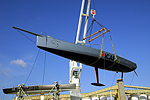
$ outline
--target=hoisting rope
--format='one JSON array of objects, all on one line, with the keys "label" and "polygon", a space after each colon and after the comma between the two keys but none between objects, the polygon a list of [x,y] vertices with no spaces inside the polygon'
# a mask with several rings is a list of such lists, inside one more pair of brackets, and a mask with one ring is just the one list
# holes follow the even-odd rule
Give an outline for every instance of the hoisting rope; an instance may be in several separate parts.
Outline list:
[{"label": "hoisting rope", "polygon": [[[33,65],[27,78],[25,82],[25,84],[26,84],[32,72],[34,67],[39,54],[40,50],[39,48],[39,50],[36,57]],[[44,68],[43,75],[42,86],[44,82],[45,73],[46,59],[46,53],[45,51],[45,55]],[[20,33],[28,39],[35,44],[37,44],[35,42],[24,34],[18,29],[19,34]],[[47,37],[51,37],[49,36],[47,36],[46,39],[46,47],[47,45]],[[30,32],[26,31],[24,32],[28,32],[28,33]],[[47,35],[47,34],[46,33],[46,35]]]},{"label": "hoisting rope", "polygon": [[93,18],[92,22],[87,31],[86,34],[88,33],[89,29],[91,29],[90,34],[90,36],[92,31],[93,25],[93,24],[95,20]]},{"label": "hoisting rope", "polygon": [[36,44],[33,40],[28,37],[19,30],[17,31],[20,33],[28,39],[33,43]]},{"label": "hoisting rope", "polygon": [[28,76],[25,82],[25,84],[26,84],[32,72],[36,62],[40,51],[40,48],[39,50],[36,57],[34,61],[34,63],[32,67]]},{"label": "hoisting rope", "polygon": [[115,59],[113,60],[116,61],[117,59],[114,47],[112,40],[112,38],[110,32],[109,33],[110,37],[113,49]]},{"label": "hoisting rope", "polygon": [[[44,68],[43,72],[43,76],[42,85],[42,89],[43,87],[45,77],[45,73],[46,63],[46,54],[47,54],[45,50],[45,55],[44,62],[44,66],[43,70]],[[45,44],[47,48],[47,39],[48,35],[46,38],[46,44]],[[40,91],[43,92],[43,90]],[[47,33],[46,34],[47,36]]]},{"label": "hoisting rope", "polygon": [[105,27],[97,21],[94,19],[101,27],[107,29],[105,30],[109,30],[109,33],[111,41],[114,54],[115,58],[114,61],[118,60],[117,59],[114,47],[112,40],[111,33],[110,35],[110,30]]},{"label": "hoisting rope", "polygon": [[[97,32],[94,33],[89,35],[90,36],[88,36],[82,39],[84,40],[91,37],[92,36],[100,32],[104,31],[104,32],[97,36],[87,41],[90,42],[95,39],[103,35],[101,48],[99,57],[98,58],[95,62],[91,64],[91,65],[95,63],[101,58],[102,54],[103,46],[104,34],[108,32],[109,32],[111,42],[114,54],[115,59],[113,60],[116,61],[117,59],[114,47],[112,40],[111,33],[110,35],[110,30],[105,27],[101,24],[94,18],[89,28],[87,29],[89,30],[90,27],[93,26],[94,20],[97,24],[101,25],[99,26],[103,28],[102,29],[97,31]],[[114,65],[113,63],[112,67]],[[87,31],[87,32],[88,32],[89,31]]]},{"label": "hoisting rope", "polygon": [[99,59],[100,59],[102,55],[103,47],[104,35],[103,35],[101,48],[99,56],[97,60],[91,64],[89,65],[92,65],[99,61]]},{"label": "hoisting rope", "polygon": [[87,42],[90,42],[95,39],[99,37],[108,32],[110,32],[110,30],[105,27],[99,23],[99,22],[94,19],[96,18],[94,18],[90,26],[87,31],[88,32],[91,27],[92,30],[91,26],[93,26],[94,21],[98,23],[100,26],[101,28],[102,26],[102,29],[97,31],[97,32],[94,33],[89,35],[90,36],[88,36],[82,39],[84,40],[98,33],[104,31],[102,30],[106,31],[104,32],[90,40]]}]

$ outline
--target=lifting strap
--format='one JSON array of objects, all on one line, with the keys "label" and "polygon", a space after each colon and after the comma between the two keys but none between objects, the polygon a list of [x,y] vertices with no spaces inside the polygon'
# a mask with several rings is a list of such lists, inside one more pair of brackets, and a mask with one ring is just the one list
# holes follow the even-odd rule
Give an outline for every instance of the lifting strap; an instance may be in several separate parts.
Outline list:
[{"label": "lifting strap", "polygon": [[95,19],[95,17],[92,21],[92,22],[89,28],[88,29],[87,33],[89,30],[89,29],[92,25],[93,26],[94,21],[97,22],[100,26],[101,28],[102,26],[102,29],[97,31],[97,32],[94,33],[89,35],[90,36],[88,36],[82,39],[84,40],[98,33],[104,31],[102,30],[106,31],[97,36],[88,41],[89,42],[90,42],[95,39],[99,37],[108,32],[110,32],[110,30],[106,28],[97,21]]},{"label": "lifting strap", "polygon": [[[104,26],[94,19],[93,20],[91,25],[93,25],[93,22],[96,21],[100,25],[100,27],[102,27],[102,29],[101,30],[99,30],[96,32],[82,39],[84,40],[98,33],[103,31],[105,32],[101,33],[101,34],[95,37],[88,41],[88,42],[91,42],[93,40],[103,35],[103,38],[102,38],[102,45],[101,45],[101,50],[100,50],[100,53],[98,59],[94,62],[92,64],[89,65],[92,65],[95,64],[96,62],[98,62],[102,55],[102,50],[103,50],[103,41],[104,41],[104,35],[105,33],[109,32],[110,38],[111,39],[112,48],[113,48],[114,56],[115,58],[114,61],[115,61],[114,64],[111,65],[110,67],[112,67],[116,63],[117,57],[116,57],[115,49],[114,49],[114,46],[112,41],[112,38],[110,33],[110,30],[105,27]],[[88,30],[90,30],[88,29]],[[105,31],[104,31],[105,30]]]},{"label": "lifting strap", "polygon": [[114,63],[110,66],[106,68],[106,69],[110,68],[119,63],[120,63],[120,57],[118,62],[117,63],[117,59],[114,47],[112,40],[111,34],[109,33],[111,41],[114,54],[115,60],[114,58]]},{"label": "lifting strap", "polygon": [[117,59],[114,47],[112,40],[111,34],[109,33],[111,41],[114,54],[115,57],[114,61],[118,60]]},{"label": "lifting strap", "polygon": [[104,35],[103,35],[101,48],[100,53],[98,59],[94,62],[89,65],[91,65],[96,64],[94,63],[98,62],[102,55],[103,47]]}]

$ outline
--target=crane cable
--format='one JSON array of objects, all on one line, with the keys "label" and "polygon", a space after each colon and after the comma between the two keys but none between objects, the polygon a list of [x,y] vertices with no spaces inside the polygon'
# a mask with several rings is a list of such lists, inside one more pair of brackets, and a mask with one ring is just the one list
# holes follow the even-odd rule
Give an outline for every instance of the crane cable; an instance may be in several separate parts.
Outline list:
[{"label": "crane cable", "polygon": [[[35,59],[33,65],[27,78],[25,82],[25,84],[26,84],[32,72],[34,67],[39,54],[40,50],[40,48]],[[28,37],[19,30],[17,31],[20,33],[28,39],[33,43],[36,44],[33,40]]]},{"label": "crane cable", "polygon": [[[47,54],[45,50],[45,53],[44,64],[43,76],[42,85],[43,86],[45,74],[46,62],[46,56]],[[47,46],[47,36],[46,38],[46,48]]]},{"label": "crane cable", "polygon": [[95,4],[94,0],[93,0],[93,5],[95,10]]},{"label": "crane cable", "polygon": [[[40,50],[39,48],[39,50],[36,57],[32,67],[28,76],[25,82],[25,84],[26,84],[32,72],[34,67],[39,54]],[[44,66],[43,75],[42,86],[44,82],[45,73],[46,59],[46,51],[45,53]],[[34,41],[24,34],[19,30],[17,31],[20,33],[28,39],[33,43],[36,44]],[[46,47],[47,45],[47,37],[46,39]]]},{"label": "crane cable", "polygon": [[114,47],[112,39],[110,32],[109,33],[111,41],[114,54],[115,57],[114,61],[118,60],[117,59]]},{"label": "crane cable", "polygon": [[[108,29],[104,26],[101,24],[94,18],[90,26],[87,31],[88,32],[91,27],[91,29],[92,31],[94,20],[98,25],[99,23],[100,28],[101,26],[103,30],[105,28],[107,30],[108,30],[110,29]],[[117,59],[114,47],[111,34],[110,35],[110,31],[109,32],[110,38],[113,50],[115,59],[113,60],[116,61]],[[91,33],[90,31],[90,36],[91,34]],[[102,44],[103,46],[103,41]],[[84,39],[84,38],[83,37],[83,39]]]},{"label": "crane cable", "polygon": [[[86,33],[87,34],[90,29],[90,35],[91,35],[93,27],[94,20],[92,20],[92,22],[88,29]],[[90,41],[90,36],[89,39]]]},{"label": "crane cable", "polygon": [[33,40],[28,37],[19,30],[17,31],[20,33],[28,39],[33,43],[36,44]]},{"label": "crane cable", "polygon": [[36,57],[32,67],[28,76],[25,82],[25,84],[26,84],[32,72],[34,67],[39,54],[40,50],[39,48],[39,50]]},{"label": "crane cable", "polygon": [[[117,59],[114,47],[111,34],[110,35],[110,31],[109,33],[111,42],[114,54],[115,58],[114,62],[115,61],[117,60]],[[101,27],[107,29],[105,30],[109,30],[97,21],[95,20]]]},{"label": "crane cable", "polygon": [[[110,35],[110,31],[109,33],[111,42],[114,54],[115,58],[114,61],[118,60],[117,59],[114,47],[111,34]],[[109,30],[97,21],[95,20],[101,27],[107,29],[105,30]]]}]

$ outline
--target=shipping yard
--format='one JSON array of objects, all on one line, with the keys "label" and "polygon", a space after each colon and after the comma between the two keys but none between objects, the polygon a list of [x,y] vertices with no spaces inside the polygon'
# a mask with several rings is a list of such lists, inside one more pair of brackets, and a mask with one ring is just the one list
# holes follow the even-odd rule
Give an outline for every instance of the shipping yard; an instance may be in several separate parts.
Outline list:
[{"label": "shipping yard", "polygon": [[[115,86],[110,87],[88,93],[81,93],[82,96],[82,100],[150,100],[150,87],[133,86],[128,85],[124,85],[122,80],[117,80],[117,82]],[[24,100],[53,100],[53,96],[49,94],[39,94],[35,96],[29,95],[29,97],[25,97]],[[61,94],[60,96],[60,100],[71,100],[70,98],[70,94]],[[16,100],[16,98],[12,99],[15,100]]]}]

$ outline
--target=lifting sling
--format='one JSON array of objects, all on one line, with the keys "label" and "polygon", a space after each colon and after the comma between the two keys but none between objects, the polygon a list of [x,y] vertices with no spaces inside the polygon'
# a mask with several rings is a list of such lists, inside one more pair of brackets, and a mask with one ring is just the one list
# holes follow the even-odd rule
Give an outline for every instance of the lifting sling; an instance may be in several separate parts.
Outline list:
[{"label": "lifting sling", "polygon": [[90,42],[95,39],[103,35],[102,39],[102,43],[100,53],[98,59],[94,62],[89,65],[91,65],[96,64],[94,63],[98,62],[102,55],[103,48],[104,34],[108,32],[109,32],[110,37],[113,50],[115,59],[114,60],[114,64],[112,64],[112,65],[107,68],[109,68],[116,64],[117,59],[114,47],[112,40],[111,33],[110,35],[110,30],[106,28],[97,21],[94,19],[93,18],[92,24],[93,26],[93,22],[96,21],[102,28],[103,29],[99,30],[96,32],[82,39],[84,40],[91,37],[92,36],[100,32],[104,31],[104,32],[97,36],[87,41]]}]

